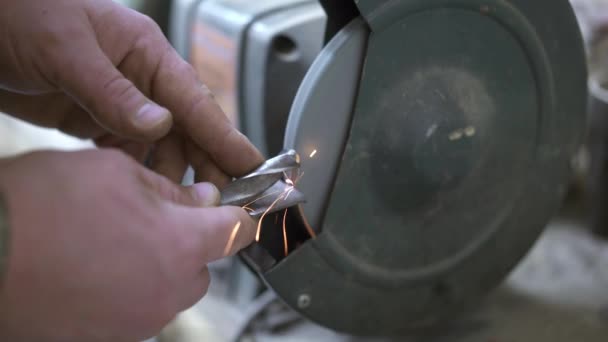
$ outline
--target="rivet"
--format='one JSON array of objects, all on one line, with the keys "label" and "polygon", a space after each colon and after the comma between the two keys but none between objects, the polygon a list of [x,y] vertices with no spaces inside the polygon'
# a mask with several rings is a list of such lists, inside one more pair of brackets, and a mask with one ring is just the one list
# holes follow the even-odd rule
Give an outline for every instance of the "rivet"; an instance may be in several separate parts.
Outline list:
[{"label": "rivet", "polygon": [[298,298],[298,303],[297,301],[298,308],[303,309],[307,308],[310,306],[311,302],[311,296],[307,294],[301,294]]}]

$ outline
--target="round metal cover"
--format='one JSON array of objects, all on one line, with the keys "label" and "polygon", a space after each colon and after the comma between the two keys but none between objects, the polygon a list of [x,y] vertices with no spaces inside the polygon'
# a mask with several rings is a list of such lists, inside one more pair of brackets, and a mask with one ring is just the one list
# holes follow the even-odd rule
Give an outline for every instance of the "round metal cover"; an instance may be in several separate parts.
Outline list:
[{"label": "round metal cover", "polygon": [[498,285],[527,251],[557,209],[568,183],[570,158],[578,145],[584,122],[586,70],[580,33],[568,1],[391,1],[378,5],[362,0],[357,3],[363,15],[339,32],[322,52],[304,80],[291,112],[285,146],[300,151],[304,175],[298,186],[310,200],[295,213],[301,219],[289,224],[310,225],[317,237],[300,241],[284,259],[272,253],[277,262],[257,266],[263,279],[286,303],[307,317],[329,328],[361,335],[397,335],[433,325],[476,303],[479,297]]}]

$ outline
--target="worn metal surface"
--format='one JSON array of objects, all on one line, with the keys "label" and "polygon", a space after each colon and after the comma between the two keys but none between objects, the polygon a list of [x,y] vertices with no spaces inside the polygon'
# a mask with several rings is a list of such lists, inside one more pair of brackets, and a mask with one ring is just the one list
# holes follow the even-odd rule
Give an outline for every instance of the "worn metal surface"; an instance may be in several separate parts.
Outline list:
[{"label": "worn metal surface", "polygon": [[168,37],[171,43],[176,50],[184,59],[189,60],[191,51],[192,33],[194,30],[194,20],[196,16],[197,6],[204,0],[175,0],[171,2],[171,7],[168,26]]},{"label": "worn metal surface", "polygon": [[[584,123],[586,73],[581,37],[568,1],[389,1],[360,1],[356,2],[372,30],[351,129],[319,235],[298,248],[262,276],[287,304],[323,326],[362,335],[394,335],[427,329],[470,306],[501,281],[528,250],[559,205],[568,179],[570,158],[578,146]],[[306,306],[299,305],[301,296],[308,298]]]},{"label": "worn metal surface", "polygon": [[288,176],[299,168],[300,162],[299,156],[295,150],[288,150],[266,161],[254,171],[236,180],[221,190],[221,204],[226,205],[246,207],[252,217],[261,215],[265,212],[270,213],[282,210],[298,204],[304,201],[304,195],[294,187],[293,183]]},{"label": "worn metal surface", "polygon": [[299,188],[305,189],[308,202],[300,207],[312,229],[319,228],[330,197],[331,191],[344,150],[350,127],[363,65],[363,59],[369,31],[363,20],[359,19],[352,22],[331,41],[315,61],[300,87],[298,95],[294,101],[285,134],[285,148],[296,149],[302,154],[301,168],[304,175],[299,183]]},{"label": "worn metal surface", "polygon": [[291,6],[272,11],[254,21],[247,31],[242,58],[242,71],[240,78],[242,121],[248,137],[264,155],[272,156],[280,152],[283,147],[284,133],[290,108],[300,84],[309,67],[322,48],[322,37],[325,24],[325,15],[316,0],[302,3],[295,3]]}]

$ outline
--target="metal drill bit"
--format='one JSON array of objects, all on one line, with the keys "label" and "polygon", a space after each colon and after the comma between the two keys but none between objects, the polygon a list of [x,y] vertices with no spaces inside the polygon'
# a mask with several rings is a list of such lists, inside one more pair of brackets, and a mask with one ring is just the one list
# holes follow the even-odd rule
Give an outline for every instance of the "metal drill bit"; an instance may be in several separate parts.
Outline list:
[{"label": "metal drill bit", "polygon": [[249,174],[236,180],[221,191],[221,205],[246,206],[250,211],[250,216],[257,216],[261,215],[265,212],[269,213],[281,210],[295,205],[304,202],[304,197],[302,193],[289,184],[284,181],[285,174],[299,168],[300,157],[294,150],[288,150],[275,157],[268,160],[255,170]]}]

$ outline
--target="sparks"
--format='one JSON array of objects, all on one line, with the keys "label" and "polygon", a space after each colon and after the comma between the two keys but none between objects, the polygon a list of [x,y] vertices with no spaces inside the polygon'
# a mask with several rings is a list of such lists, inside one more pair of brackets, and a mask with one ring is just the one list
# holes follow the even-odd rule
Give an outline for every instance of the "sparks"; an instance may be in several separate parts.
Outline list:
[{"label": "sparks", "polygon": [[285,192],[279,196],[264,212],[260,218],[258,222],[255,241],[259,242],[261,230],[262,222],[265,217],[280,200],[284,198]]},{"label": "sparks", "polygon": [[[281,193],[277,198],[264,212],[261,216],[258,222],[256,234],[255,241],[259,242],[261,233],[261,229],[263,221],[267,214],[275,207],[278,202],[282,200],[286,200],[295,189],[295,186],[301,178],[305,172],[300,173],[298,169],[298,174],[294,181],[285,171],[284,174],[285,178],[283,179],[288,186],[285,190],[273,192],[260,197],[245,205],[243,208],[249,208],[248,206],[266,197],[277,194],[277,193]],[[288,252],[287,236],[286,231],[286,222],[287,208],[283,218],[283,232],[284,238],[285,250],[286,256]],[[275,219],[275,224],[277,223],[278,215]],[[316,149],[314,152],[316,153]]]},{"label": "sparks", "polygon": [[292,187],[286,190],[285,189],[284,200],[287,200],[289,196],[295,189],[296,188],[292,186]]},{"label": "sparks", "polygon": [[284,191],[276,191],[272,192],[257,198],[241,207],[246,210],[255,211],[249,207],[251,205],[258,201],[271,196],[280,193]]},{"label": "sparks", "polygon": [[310,153],[309,157],[312,158],[317,154],[317,150],[315,150],[317,149],[313,150],[311,154]]},{"label": "sparks", "polygon": [[301,217],[304,225],[308,233],[312,238],[316,238],[316,234],[310,225],[305,215],[302,215]]},{"label": "sparks", "polygon": [[285,256],[289,255],[288,254],[288,245],[286,227],[286,218],[288,210],[289,209],[285,209],[283,217],[283,225],[282,223],[283,233],[284,248]]},{"label": "sparks", "polygon": [[237,223],[233,229],[228,242],[224,251],[224,256],[228,256],[229,255],[234,243],[234,241],[236,237],[241,225],[241,221],[237,222]]}]

